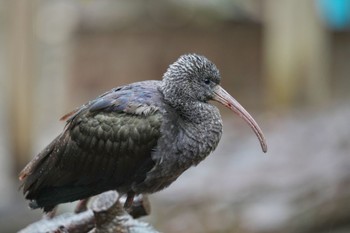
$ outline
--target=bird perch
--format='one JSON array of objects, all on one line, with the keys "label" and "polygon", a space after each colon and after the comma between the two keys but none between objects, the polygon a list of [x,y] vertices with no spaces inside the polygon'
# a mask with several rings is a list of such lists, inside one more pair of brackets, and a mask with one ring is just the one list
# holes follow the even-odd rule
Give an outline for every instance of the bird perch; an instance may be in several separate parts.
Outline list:
[{"label": "bird perch", "polygon": [[119,200],[118,194],[112,190],[99,195],[91,204],[91,208],[79,213],[65,213],[50,219],[45,218],[34,223],[19,231],[19,233],[36,233],[47,232],[62,233],[66,232],[73,233],[79,233],[83,232],[96,233],[104,232],[131,233],[135,232],[140,233],[158,233],[149,224],[133,219],[150,214],[150,208],[148,200],[146,196],[136,199],[130,209],[129,213],[125,211]]}]

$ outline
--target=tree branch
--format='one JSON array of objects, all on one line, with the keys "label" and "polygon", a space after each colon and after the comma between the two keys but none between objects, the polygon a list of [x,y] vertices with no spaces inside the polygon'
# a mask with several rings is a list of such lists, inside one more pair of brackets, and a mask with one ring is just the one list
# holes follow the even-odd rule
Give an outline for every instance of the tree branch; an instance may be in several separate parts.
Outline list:
[{"label": "tree branch", "polygon": [[63,233],[67,232],[72,233],[80,233],[84,232],[95,233],[109,232],[126,233],[158,233],[149,224],[133,219],[150,214],[150,205],[147,196],[143,196],[142,198],[136,198],[129,212],[126,211],[119,200],[118,195],[115,191],[110,191],[101,194],[92,202],[91,209],[77,213],[65,213],[50,219],[43,219],[31,224],[18,233],[39,233],[43,232],[58,233]]}]

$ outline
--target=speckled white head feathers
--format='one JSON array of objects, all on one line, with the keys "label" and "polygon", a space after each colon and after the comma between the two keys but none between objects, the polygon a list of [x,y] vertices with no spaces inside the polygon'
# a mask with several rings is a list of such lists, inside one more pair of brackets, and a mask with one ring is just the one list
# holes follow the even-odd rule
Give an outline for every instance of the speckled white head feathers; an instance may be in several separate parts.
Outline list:
[{"label": "speckled white head feathers", "polygon": [[167,71],[164,75],[165,80],[167,78],[175,77],[177,78],[186,76],[189,78],[212,78],[215,83],[220,83],[220,76],[219,71],[215,65],[205,57],[200,55],[194,54],[187,54],[179,57],[177,61],[170,65]]},{"label": "speckled white head feathers", "polygon": [[167,100],[172,100],[173,106],[183,103],[193,102],[195,101],[206,102],[213,99],[214,95],[214,87],[220,83],[220,76],[219,71],[215,65],[205,57],[197,54],[188,54],[186,55],[182,55],[177,61],[170,65],[163,77],[163,81],[162,90]]}]

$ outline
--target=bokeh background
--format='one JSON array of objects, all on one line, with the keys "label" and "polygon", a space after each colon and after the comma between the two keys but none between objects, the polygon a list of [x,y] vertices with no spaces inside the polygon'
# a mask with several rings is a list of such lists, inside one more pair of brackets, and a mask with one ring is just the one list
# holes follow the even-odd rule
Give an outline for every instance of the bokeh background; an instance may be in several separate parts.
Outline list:
[{"label": "bokeh background", "polygon": [[[186,232],[191,233],[217,232],[264,233],[286,232],[295,233],[343,233],[350,231],[350,0],[132,0],[0,0],[0,232],[14,232],[39,219],[41,214],[39,210],[29,210],[19,189],[18,172],[63,129],[64,123],[57,120],[64,114],[113,87],[135,81],[161,78],[167,67],[182,54],[195,52],[206,56],[218,66],[223,77],[222,86],[238,100],[255,118],[265,133],[269,147],[268,155],[262,153],[258,141],[247,125],[235,115],[221,107],[224,123],[224,135],[216,151],[197,167],[189,170],[167,189],[151,196],[152,214],[143,220],[151,223],[160,231],[170,233]],[[59,211],[69,211],[70,205],[64,205]]]}]

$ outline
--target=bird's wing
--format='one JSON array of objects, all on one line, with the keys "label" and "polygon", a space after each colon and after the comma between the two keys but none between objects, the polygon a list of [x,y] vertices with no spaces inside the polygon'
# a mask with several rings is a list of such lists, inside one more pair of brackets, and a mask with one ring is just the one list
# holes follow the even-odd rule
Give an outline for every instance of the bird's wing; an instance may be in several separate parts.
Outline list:
[{"label": "bird's wing", "polygon": [[[114,89],[102,95],[66,116],[67,124],[65,131],[60,135],[29,163],[20,174],[20,180],[23,180],[23,189],[27,199],[39,201],[39,207],[41,207],[84,198],[111,189],[126,189],[134,182],[143,181],[146,172],[153,167],[151,154],[155,147],[160,136],[160,127],[162,123],[162,115],[157,104],[160,97],[155,85],[148,86],[144,84],[129,86]],[[56,203],[52,200],[56,198],[61,200]]]}]

